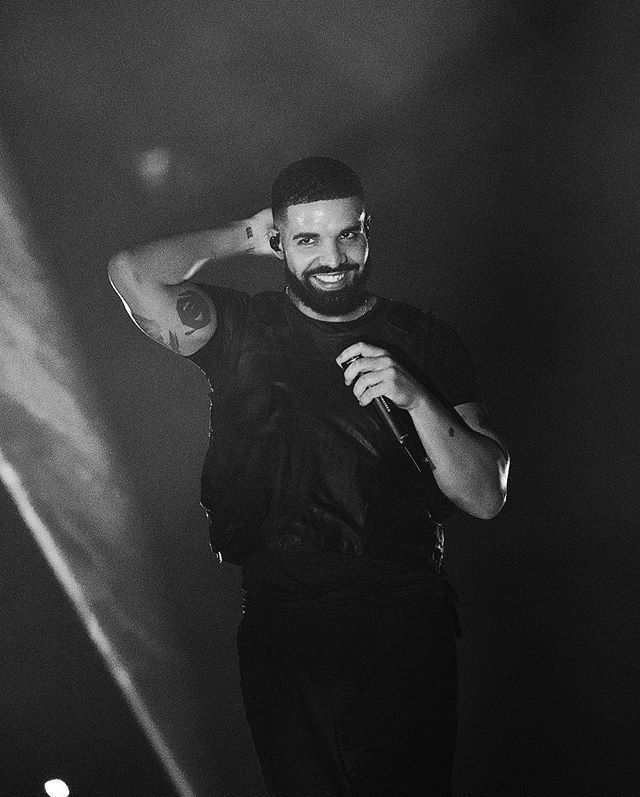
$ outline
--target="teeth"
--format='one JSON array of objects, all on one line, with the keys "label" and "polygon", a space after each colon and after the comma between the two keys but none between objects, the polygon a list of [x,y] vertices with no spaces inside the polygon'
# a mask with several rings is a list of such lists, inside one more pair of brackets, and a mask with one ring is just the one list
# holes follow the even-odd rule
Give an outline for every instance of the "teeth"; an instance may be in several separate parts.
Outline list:
[{"label": "teeth", "polygon": [[336,282],[343,278],[345,272],[341,272],[336,274],[318,274],[314,276],[321,281],[332,282]]}]

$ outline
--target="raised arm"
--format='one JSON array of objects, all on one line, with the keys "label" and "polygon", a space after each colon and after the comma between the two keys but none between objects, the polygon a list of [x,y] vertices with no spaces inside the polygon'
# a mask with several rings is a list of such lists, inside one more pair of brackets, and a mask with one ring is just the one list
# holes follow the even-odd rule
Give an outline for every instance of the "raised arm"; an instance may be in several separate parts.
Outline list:
[{"label": "raised arm", "polygon": [[275,256],[269,245],[269,235],[273,225],[271,211],[267,209],[248,219],[232,223],[227,227],[182,235],[162,240],[121,252],[112,258],[108,267],[109,278],[131,318],[146,335],[176,353],[187,357],[201,348],[214,334],[217,322],[216,310],[210,297],[190,280],[207,261],[228,259],[244,253]]}]

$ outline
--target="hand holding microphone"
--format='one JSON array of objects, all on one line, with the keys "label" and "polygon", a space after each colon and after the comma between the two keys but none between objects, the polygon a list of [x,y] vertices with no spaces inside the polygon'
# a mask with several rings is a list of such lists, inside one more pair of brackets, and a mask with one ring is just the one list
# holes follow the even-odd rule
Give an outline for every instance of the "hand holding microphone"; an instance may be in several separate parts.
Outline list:
[{"label": "hand holding microphone", "polygon": [[411,420],[406,413],[401,411],[413,408],[418,401],[421,387],[403,368],[394,361],[386,350],[364,343],[356,343],[343,351],[336,360],[338,364],[344,371],[345,383],[353,386],[353,392],[362,406],[373,404],[378,414],[398,442],[407,453],[418,470],[422,470],[409,445],[411,434]]},{"label": "hand holding microphone", "polygon": [[[376,409],[379,415],[388,427],[400,444],[404,445],[408,437],[409,433],[404,420],[395,404],[384,396],[375,396],[371,402]],[[345,371],[351,363],[363,356],[361,355],[355,355],[343,363],[342,362],[341,366]]]}]

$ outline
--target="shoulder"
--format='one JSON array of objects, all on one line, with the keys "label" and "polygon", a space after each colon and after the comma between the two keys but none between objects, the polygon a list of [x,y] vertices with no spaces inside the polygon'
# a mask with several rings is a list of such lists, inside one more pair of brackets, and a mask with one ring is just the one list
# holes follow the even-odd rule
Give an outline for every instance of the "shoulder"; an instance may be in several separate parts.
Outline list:
[{"label": "shoulder", "polygon": [[221,333],[225,325],[232,327],[243,326],[256,320],[260,323],[273,326],[285,322],[284,307],[286,298],[282,292],[268,291],[252,295],[238,289],[202,283],[198,283],[197,287],[206,292],[215,304],[221,323]]},{"label": "shoulder", "polygon": [[407,335],[412,336],[436,348],[446,344],[458,337],[452,325],[432,310],[421,308],[408,302],[397,300],[391,300],[380,296],[379,300],[383,303],[386,322],[397,330]]},{"label": "shoulder", "polygon": [[208,295],[216,309],[221,333],[224,327],[235,327],[244,325],[251,307],[252,297],[244,291],[224,286],[201,283],[194,283],[196,287]]},{"label": "shoulder", "polygon": [[403,335],[407,345],[414,354],[415,360],[422,372],[433,383],[452,406],[477,400],[478,394],[475,370],[472,360],[466,347],[453,325],[431,309],[423,309],[406,302],[385,300],[388,304],[386,311],[386,321]]},{"label": "shoulder", "polygon": [[386,319],[389,324],[402,332],[406,334],[412,334],[424,320],[425,312],[416,306],[406,302],[381,298],[381,301],[387,305],[386,310]]},{"label": "shoulder", "polygon": [[286,322],[285,309],[286,297],[283,292],[267,291],[253,295],[251,302],[251,308],[258,322],[267,326],[283,326]]},{"label": "shoulder", "polygon": [[192,281],[192,284],[204,292],[218,305],[228,305],[247,306],[251,303],[251,298],[249,294],[241,290],[213,284]]},{"label": "shoulder", "polygon": [[193,287],[207,295],[211,301],[216,313],[216,326],[214,334],[196,351],[188,356],[207,373],[213,368],[213,363],[218,366],[229,358],[236,356],[238,343],[242,338],[243,332],[247,325],[250,312],[251,300],[250,295],[240,290],[212,284],[199,282],[193,283]]}]

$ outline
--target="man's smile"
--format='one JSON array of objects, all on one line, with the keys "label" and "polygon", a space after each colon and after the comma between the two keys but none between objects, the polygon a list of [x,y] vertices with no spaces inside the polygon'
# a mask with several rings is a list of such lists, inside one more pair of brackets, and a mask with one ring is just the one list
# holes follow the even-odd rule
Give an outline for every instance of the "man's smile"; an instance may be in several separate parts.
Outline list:
[{"label": "man's smile", "polygon": [[350,269],[345,271],[338,271],[327,273],[317,273],[310,275],[309,279],[323,287],[334,288],[340,288],[349,279],[349,275],[354,270]]}]

